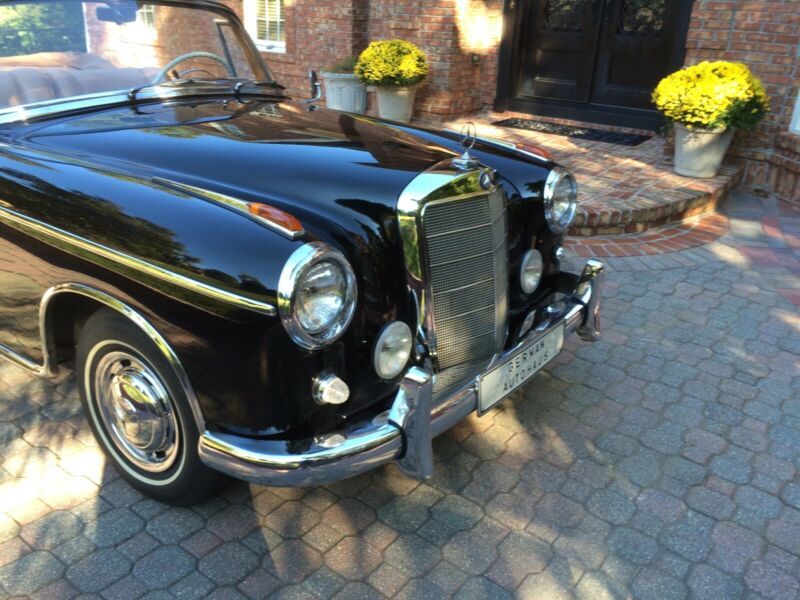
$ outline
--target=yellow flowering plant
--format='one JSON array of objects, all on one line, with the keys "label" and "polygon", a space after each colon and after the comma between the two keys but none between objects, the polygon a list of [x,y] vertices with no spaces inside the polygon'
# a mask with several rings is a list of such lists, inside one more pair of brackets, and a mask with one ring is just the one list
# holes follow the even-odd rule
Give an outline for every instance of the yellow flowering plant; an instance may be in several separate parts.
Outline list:
[{"label": "yellow flowering plant", "polygon": [[379,86],[412,86],[423,80],[427,75],[429,70],[426,55],[416,46],[412,43],[404,40],[396,39],[372,42],[361,54],[355,67],[355,73],[364,84]]},{"label": "yellow flowering plant", "polygon": [[769,109],[769,102],[761,81],[752,74],[745,64],[726,61],[705,61],[696,65],[684,68],[662,79],[653,92],[652,99],[657,108],[670,120],[684,124],[689,128],[716,129],[750,129],[765,116]]}]

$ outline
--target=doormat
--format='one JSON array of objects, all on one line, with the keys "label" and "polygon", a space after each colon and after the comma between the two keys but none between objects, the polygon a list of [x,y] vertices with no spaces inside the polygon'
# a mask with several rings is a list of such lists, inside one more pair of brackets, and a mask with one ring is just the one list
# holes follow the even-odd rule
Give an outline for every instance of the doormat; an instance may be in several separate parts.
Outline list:
[{"label": "doormat", "polygon": [[590,141],[596,141],[627,146],[636,146],[650,139],[651,136],[607,131],[595,129],[556,124],[532,119],[511,118],[491,123],[492,125],[559,135]]}]

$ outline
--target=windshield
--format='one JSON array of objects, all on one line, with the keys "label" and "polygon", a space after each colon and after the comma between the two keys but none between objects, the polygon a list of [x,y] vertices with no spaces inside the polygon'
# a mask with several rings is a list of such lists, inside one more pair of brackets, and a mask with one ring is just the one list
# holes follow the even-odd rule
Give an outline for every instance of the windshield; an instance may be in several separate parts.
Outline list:
[{"label": "windshield", "polygon": [[0,3],[0,110],[50,101],[106,92],[126,91],[137,87],[179,80],[207,80],[230,79],[267,80],[272,79],[240,26],[224,12],[184,3],[166,3],[117,0],[102,2],[83,2],[75,0],[8,2]]}]

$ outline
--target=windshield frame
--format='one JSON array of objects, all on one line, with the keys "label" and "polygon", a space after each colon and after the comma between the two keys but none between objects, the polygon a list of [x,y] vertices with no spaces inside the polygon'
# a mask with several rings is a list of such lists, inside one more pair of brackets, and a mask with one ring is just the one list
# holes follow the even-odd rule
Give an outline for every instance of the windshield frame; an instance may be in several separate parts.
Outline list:
[{"label": "windshield frame", "polygon": [[[243,80],[232,76],[229,80],[197,81],[196,85],[187,86],[173,85],[172,81],[149,85],[145,88],[126,90],[116,90],[41,101],[0,109],[0,127],[13,124],[25,123],[50,117],[88,110],[94,108],[105,108],[151,101],[164,100],[192,96],[218,96],[225,93],[238,94],[234,89],[235,83]],[[263,70],[268,82],[278,84],[262,55],[258,50],[235,12],[225,5],[214,0],[147,0],[147,4],[164,5],[194,9],[207,10],[226,18],[232,26],[232,30],[250,61]],[[0,0],[0,6],[19,4],[45,4],[50,0]],[[77,3],[86,0],[73,0]]]}]

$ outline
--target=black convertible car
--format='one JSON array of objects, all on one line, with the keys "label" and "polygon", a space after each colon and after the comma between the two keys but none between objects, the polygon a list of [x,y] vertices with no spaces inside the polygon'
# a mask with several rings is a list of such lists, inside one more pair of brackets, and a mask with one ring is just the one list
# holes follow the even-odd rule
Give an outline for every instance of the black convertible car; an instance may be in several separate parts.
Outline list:
[{"label": "black convertible car", "polygon": [[0,356],[46,378],[74,372],[89,422],[110,460],[133,486],[161,500],[187,504],[216,488],[222,474],[270,485],[308,485],[345,478],[393,460],[410,476],[428,478],[433,470],[431,439],[473,412],[483,413],[520,386],[561,350],[566,335],[597,339],[602,264],[590,260],[580,274],[561,272],[562,240],[575,215],[577,191],[573,176],[534,149],[476,137],[470,132],[439,131],[323,109],[313,100],[291,100],[270,73],[234,13],[210,1],[29,1],[0,2],[2,17],[24,23],[44,11],[63,22],[58,36],[42,26],[3,40],[0,64]]}]

